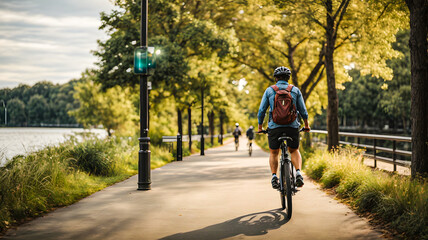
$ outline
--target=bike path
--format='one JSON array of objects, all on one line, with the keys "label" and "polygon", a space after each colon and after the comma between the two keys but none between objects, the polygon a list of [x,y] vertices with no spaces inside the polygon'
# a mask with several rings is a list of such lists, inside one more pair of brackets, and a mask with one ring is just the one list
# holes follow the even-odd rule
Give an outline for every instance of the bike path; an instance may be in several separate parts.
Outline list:
[{"label": "bike path", "polygon": [[233,142],[217,148],[206,150],[205,156],[195,155],[184,158],[182,162],[174,162],[152,171],[152,191],[137,191],[137,175],[94,194],[70,206],[62,208],[7,232],[4,239],[159,239],[171,240],[178,239],[213,240],[222,239],[382,239],[381,233],[371,229],[367,222],[356,215],[347,207],[326,194],[305,177],[305,187],[293,197],[293,216],[290,221],[281,210],[279,193],[271,188],[270,181],[271,174],[268,165],[268,155],[257,146],[253,146],[253,156],[249,158],[245,138],[241,138],[239,151],[235,151]]}]

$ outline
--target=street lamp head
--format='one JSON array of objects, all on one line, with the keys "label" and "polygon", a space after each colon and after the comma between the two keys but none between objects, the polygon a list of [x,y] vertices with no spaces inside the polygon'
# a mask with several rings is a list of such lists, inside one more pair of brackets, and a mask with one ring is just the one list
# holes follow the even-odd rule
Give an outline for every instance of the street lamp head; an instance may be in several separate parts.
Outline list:
[{"label": "street lamp head", "polygon": [[134,52],[134,73],[139,74],[148,74],[150,70],[157,68],[156,67],[155,47],[138,47]]}]

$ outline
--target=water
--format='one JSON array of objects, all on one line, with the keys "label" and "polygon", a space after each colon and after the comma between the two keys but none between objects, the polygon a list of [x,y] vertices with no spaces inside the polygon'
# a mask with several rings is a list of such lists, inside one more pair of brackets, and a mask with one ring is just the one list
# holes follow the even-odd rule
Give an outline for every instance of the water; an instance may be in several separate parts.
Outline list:
[{"label": "water", "polygon": [[65,141],[71,136],[77,133],[90,132],[96,134],[97,137],[103,138],[107,136],[106,130],[98,129],[87,130],[80,128],[0,128],[0,166],[4,166],[5,163],[14,156],[22,154],[27,154],[34,151],[39,150],[47,146],[53,146]]}]

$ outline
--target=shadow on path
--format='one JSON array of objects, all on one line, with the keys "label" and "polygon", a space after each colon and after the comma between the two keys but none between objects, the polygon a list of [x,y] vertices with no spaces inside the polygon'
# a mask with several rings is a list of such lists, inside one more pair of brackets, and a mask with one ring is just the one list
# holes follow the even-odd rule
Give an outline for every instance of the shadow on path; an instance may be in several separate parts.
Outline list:
[{"label": "shadow on path", "polygon": [[238,217],[234,219],[226,221],[225,222],[209,226],[202,229],[192,231],[184,233],[179,233],[161,238],[161,240],[195,239],[214,240],[222,239],[242,234],[249,236],[255,236],[267,234],[269,230],[277,229],[288,222],[288,219],[285,213],[280,209],[269,210],[269,211],[254,213]]}]

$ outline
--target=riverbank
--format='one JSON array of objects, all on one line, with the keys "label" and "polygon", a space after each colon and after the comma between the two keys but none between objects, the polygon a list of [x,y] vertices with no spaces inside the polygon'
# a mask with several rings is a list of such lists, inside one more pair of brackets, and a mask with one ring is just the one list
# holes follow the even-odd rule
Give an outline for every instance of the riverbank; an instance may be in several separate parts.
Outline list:
[{"label": "riverbank", "polygon": [[[106,187],[137,174],[138,168],[138,153],[139,147],[137,138],[123,137],[114,137],[102,139],[87,137],[80,142],[73,138],[56,146],[50,146],[38,151],[30,153],[26,156],[16,156],[0,170],[0,206],[0,233],[11,227],[15,226],[63,206],[67,206]],[[167,145],[161,146],[151,145],[151,169],[157,168],[175,160],[175,148],[171,152]],[[183,156],[190,155],[189,148],[183,147]],[[210,143],[206,143],[206,149],[220,145],[217,140],[212,147]],[[192,150],[197,151],[200,143],[196,143]],[[137,182],[134,187],[137,188]]]},{"label": "riverbank", "polygon": [[71,137],[76,137],[80,142],[83,138],[83,136],[92,134],[99,138],[105,138],[107,135],[106,131],[102,129],[91,129],[89,130],[81,128],[57,128],[25,127],[9,128],[2,127],[0,130],[0,166],[5,166],[7,159],[11,159],[17,155],[24,155],[44,148],[48,146],[54,146],[64,142]]}]

